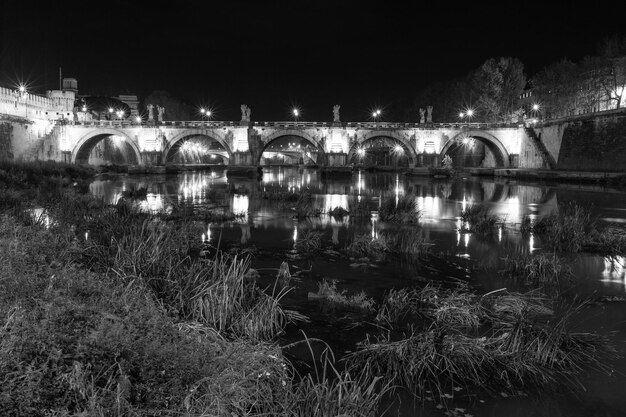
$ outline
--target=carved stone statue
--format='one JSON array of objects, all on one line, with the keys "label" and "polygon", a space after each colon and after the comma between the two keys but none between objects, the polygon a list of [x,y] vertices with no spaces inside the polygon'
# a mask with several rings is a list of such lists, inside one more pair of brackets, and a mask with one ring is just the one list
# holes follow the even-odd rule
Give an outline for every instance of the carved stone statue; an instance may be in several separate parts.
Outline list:
[{"label": "carved stone statue", "polygon": [[425,110],[422,108],[419,109],[420,117],[420,124],[426,123],[425,122]]},{"label": "carved stone statue", "polygon": [[427,123],[432,123],[432,114],[433,106],[427,106],[427,120],[426,118]]},{"label": "carved stone statue", "polygon": [[154,106],[151,104],[146,105],[148,112],[148,121],[154,121]]},{"label": "carved stone statue", "polygon": [[251,109],[247,106],[248,105],[243,104],[240,106],[241,112],[241,122],[250,122]]},{"label": "carved stone statue", "polygon": [[163,122],[163,116],[165,112],[165,107],[164,107],[157,105],[158,118],[158,122]]},{"label": "carved stone statue", "polygon": [[340,105],[337,104],[333,106],[333,122],[340,122],[340,112],[339,114],[340,109]]}]

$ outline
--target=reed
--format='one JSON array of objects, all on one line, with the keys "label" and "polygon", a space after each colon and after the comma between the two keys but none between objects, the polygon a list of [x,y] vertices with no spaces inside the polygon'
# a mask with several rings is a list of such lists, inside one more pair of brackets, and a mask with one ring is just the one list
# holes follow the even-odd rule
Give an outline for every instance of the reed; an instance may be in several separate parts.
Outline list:
[{"label": "reed", "polygon": [[379,210],[379,219],[383,221],[407,224],[418,224],[421,214],[416,205],[415,198],[411,196],[403,196],[396,200],[395,196],[387,198],[381,202],[381,206]]},{"label": "reed", "polygon": [[462,223],[461,230],[463,231],[476,233],[482,235],[486,235],[494,232],[496,227],[503,224],[503,219],[493,214],[488,206],[483,204],[478,204],[476,205],[469,205],[461,214],[461,219]]}]

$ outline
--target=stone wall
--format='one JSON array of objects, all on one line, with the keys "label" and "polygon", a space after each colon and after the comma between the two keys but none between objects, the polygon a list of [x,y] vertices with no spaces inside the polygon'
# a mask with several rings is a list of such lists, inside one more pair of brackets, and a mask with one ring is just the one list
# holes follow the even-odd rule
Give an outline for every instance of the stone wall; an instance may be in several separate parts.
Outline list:
[{"label": "stone wall", "polygon": [[13,127],[11,123],[3,121],[0,121],[0,160],[5,159],[13,159],[13,153],[11,140]]},{"label": "stone wall", "polygon": [[557,162],[557,169],[566,170],[593,171],[626,171],[626,111],[622,109],[603,113],[598,113],[557,121],[548,122],[536,128],[535,130],[550,153]]}]

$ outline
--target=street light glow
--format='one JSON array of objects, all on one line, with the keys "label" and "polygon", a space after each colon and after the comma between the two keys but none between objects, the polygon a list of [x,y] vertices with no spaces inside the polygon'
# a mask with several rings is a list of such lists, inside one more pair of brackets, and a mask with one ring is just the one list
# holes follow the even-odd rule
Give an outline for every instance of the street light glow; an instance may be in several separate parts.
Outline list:
[{"label": "street light glow", "polygon": [[108,108],[109,113],[113,113],[114,109],[110,107],[109,110]]},{"label": "street light glow", "polygon": [[460,118],[462,118],[466,115],[462,112],[460,112],[459,115]]},{"label": "street light glow", "polygon": [[26,89],[24,85],[20,85],[19,87],[19,91],[22,93],[23,93],[27,90]]},{"label": "street light glow", "polygon": [[206,110],[203,108],[201,108],[200,111],[203,115],[204,114]]},{"label": "street light glow", "polygon": [[467,116],[469,117],[473,116],[474,112],[474,110],[472,109],[468,109],[467,112]]},{"label": "street light glow", "polygon": [[297,109],[293,109],[293,113],[295,117],[298,117],[299,115],[299,110]]},{"label": "street light glow", "polygon": [[139,123],[141,123],[142,120],[140,116],[137,116],[136,118],[136,122]]},{"label": "street light glow", "polygon": [[535,103],[534,105],[533,103],[532,109],[535,111],[539,110],[539,105]]}]

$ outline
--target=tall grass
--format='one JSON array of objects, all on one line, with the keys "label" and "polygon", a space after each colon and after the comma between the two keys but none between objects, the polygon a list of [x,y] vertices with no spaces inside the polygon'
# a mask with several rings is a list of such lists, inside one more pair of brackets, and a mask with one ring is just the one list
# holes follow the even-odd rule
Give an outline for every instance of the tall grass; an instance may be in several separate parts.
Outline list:
[{"label": "tall grass", "polygon": [[522,224],[524,231],[535,233],[552,249],[557,251],[572,252],[589,251],[609,255],[626,254],[626,229],[622,227],[610,226],[602,228],[598,226],[597,218],[593,216],[590,209],[574,203],[570,203],[562,207],[557,212],[538,220],[533,224],[525,219]]},{"label": "tall grass", "polygon": [[571,268],[555,253],[533,255],[518,253],[513,253],[508,255],[504,260],[504,266],[499,275],[519,282],[525,285],[544,288],[557,287],[572,276]]},{"label": "tall grass", "polygon": [[504,222],[500,217],[493,214],[488,206],[483,204],[476,205],[471,205],[461,212],[461,219],[462,223],[461,230],[469,232],[473,232],[482,235],[493,233],[495,230],[496,226],[500,225]]},{"label": "tall grass", "polygon": [[[369,337],[347,358],[349,370],[363,369],[367,365],[371,377],[381,375],[383,382],[407,388],[423,399],[432,392],[438,395],[453,393],[456,386],[475,392],[497,393],[502,392],[515,393],[519,388],[543,390],[564,387],[574,390],[582,388],[582,373],[591,368],[611,374],[608,362],[617,356],[615,350],[606,338],[593,333],[578,333],[572,329],[576,307],[571,306],[555,312],[551,301],[536,293],[509,293],[505,289],[480,296],[463,287],[447,289],[430,285],[420,290],[390,293],[384,302],[379,322],[393,325],[376,338]],[[401,313],[408,313],[421,317],[421,321],[406,321]]]},{"label": "tall grass", "polygon": [[299,252],[310,254],[319,251],[322,247],[322,243],[321,239],[323,234],[320,232],[306,229],[303,233],[299,234],[297,239],[294,244],[294,248]]},{"label": "tall grass", "polygon": [[409,195],[398,198],[397,203],[395,197],[391,197],[387,198],[381,202],[381,206],[379,210],[379,219],[382,221],[401,223],[418,224],[421,214],[417,207],[415,200],[415,197]]},{"label": "tall grass", "polygon": [[346,247],[346,251],[349,256],[360,258],[363,257],[368,257],[376,259],[383,259],[387,253],[391,252],[392,248],[392,244],[391,240],[388,236],[381,234],[376,237],[372,238],[371,235],[365,234],[355,234],[351,241],[350,241]]},{"label": "tall grass", "polygon": [[537,234],[553,249],[558,251],[579,252],[587,242],[588,236],[596,227],[596,220],[588,209],[575,203],[571,203],[559,208],[559,213],[554,213],[541,219],[532,225],[532,232]]}]

